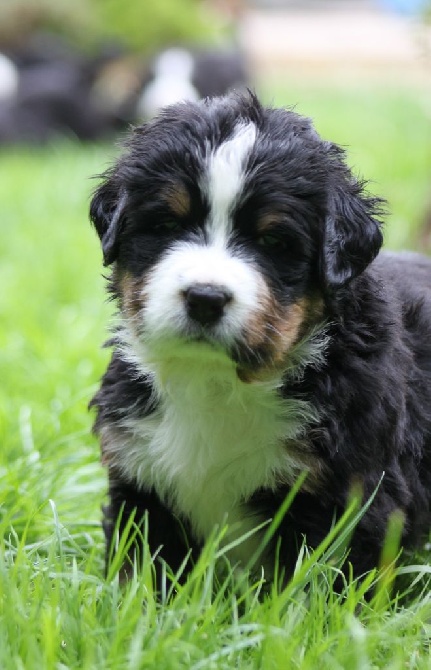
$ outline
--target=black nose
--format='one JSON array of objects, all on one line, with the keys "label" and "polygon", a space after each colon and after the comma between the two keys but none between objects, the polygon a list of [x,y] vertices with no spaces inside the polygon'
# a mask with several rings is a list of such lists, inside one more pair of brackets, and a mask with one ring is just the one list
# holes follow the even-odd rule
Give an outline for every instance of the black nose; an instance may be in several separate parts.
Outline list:
[{"label": "black nose", "polygon": [[193,285],[183,292],[188,316],[202,325],[210,325],[216,323],[223,315],[226,304],[232,300],[232,294],[224,288],[218,286],[208,285]]}]

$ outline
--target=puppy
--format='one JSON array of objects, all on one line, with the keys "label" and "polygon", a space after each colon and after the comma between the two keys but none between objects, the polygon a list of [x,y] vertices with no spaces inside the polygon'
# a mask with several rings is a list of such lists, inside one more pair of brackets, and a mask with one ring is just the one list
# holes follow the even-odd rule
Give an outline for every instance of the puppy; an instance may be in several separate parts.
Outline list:
[{"label": "puppy", "polygon": [[[97,410],[95,427],[109,475],[109,500],[103,520],[109,558],[115,531],[130,528],[130,516],[139,527],[148,516],[148,545],[157,565],[166,562],[175,573],[189,552],[195,557],[208,537],[226,525],[223,543],[235,545],[228,552],[232,563],[246,565],[254,555],[270,580],[274,572],[275,553],[287,577],[292,572],[302,541],[316,548],[346,507],[352,485],[360,483],[365,501],[376,493],[352,537],[349,559],[357,576],[377,565],[390,515],[399,509],[404,517],[403,544],[416,543],[428,529],[431,488],[431,262],[419,255],[380,254],[382,201],[365,193],[363,184],[350,173],[340,147],[320,139],[309,120],[290,111],[263,107],[253,94],[233,95],[167,107],[155,120],[132,131],[124,154],[105,175],[91,202],[91,219],[101,240],[105,265],[113,267],[108,289],[117,302],[120,317],[113,341],[113,357],[92,404]],[[265,530],[301,473],[307,473],[303,485],[264,550],[260,551]],[[122,570],[126,573],[143,548],[142,535],[135,535]]]}]

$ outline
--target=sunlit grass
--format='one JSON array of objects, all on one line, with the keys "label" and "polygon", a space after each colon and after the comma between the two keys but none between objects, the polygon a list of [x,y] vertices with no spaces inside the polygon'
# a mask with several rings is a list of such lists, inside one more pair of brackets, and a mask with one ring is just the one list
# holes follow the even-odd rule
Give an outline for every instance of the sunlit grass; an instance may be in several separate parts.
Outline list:
[{"label": "sunlit grass", "polygon": [[[389,591],[394,575],[387,565],[372,600],[365,599],[365,589],[377,578],[373,573],[363,582],[348,581],[340,595],[332,587],[338,574],[336,545],[332,544],[311,557],[303,550],[294,579],[284,592],[265,594],[258,577],[247,581],[226,567],[224,578],[216,574],[217,541],[209,544],[188,585],[177,588],[177,596],[159,604],[153,596],[150,561],[145,562],[143,573],[121,590],[116,578],[105,580],[103,570],[103,544],[99,511],[105,495],[105,474],[100,465],[98,445],[91,435],[91,418],[86,408],[110,353],[99,348],[106,335],[112,305],[105,304],[99,243],[87,220],[89,194],[95,184],[88,177],[103,170],[116,150],[112,147],[82,147],[69,140],[41,149],[7,150],[0,155],[1,244],[0,251],[0,668],[28,670],[46,668],[168,668],[207,669],[299,668],[304,669],[429,668],[430,598],[428,594],[429,570],[423,556],[405,559],[402,578],[403,597]],[[373,190],[389,198],[391,213],[387,229],[390,246],[413,245],[426,208],[430,182],[429,108],[422,92],[372,89],[310,88],[297,82],[271,92],[276,103],[297,104],[299,111],[312,116],[321,135],[349,146],[349,160],[362,175],[373,180]]]}]

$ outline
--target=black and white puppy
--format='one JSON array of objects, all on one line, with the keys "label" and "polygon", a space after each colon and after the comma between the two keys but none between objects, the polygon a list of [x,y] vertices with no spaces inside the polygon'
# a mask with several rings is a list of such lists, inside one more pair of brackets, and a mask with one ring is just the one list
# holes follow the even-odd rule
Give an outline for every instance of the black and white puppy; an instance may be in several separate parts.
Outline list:
[{"label": "black and white puppy", "polygon": [[[120,532],[133,514],[138,525],[148,514],[150,551],[176,571],[189,551],[196,554],[216,527],[229,526],[223,541],[229,543],[273,518],[301,471],[308,475],[260,561],[270,579],[276,551],[287,575],[292,571],[301,542],[315,548],[344,509],[353,483],[361,483],[365,501],[380,484],[376,496],[354,533],[349,558],[357,576],[378,563],[390,513],[400,509],[405,517],[403,544],[415,543],[428,528],[431,491],[431,262],[418,255],[377,255],[381,246],[381,200],[364,194],[364,184],[353,177],[338,146],[320,139],[310,121],[288,110],[264,108],[251,93],[179,104],[165,109],[154,121],[133,131],[124,154],[106,174],[91,203],[91,218],[102,241],[105,265],[113,265],[110,290],[118,302],[120,317],[111,362],[92,404],[98,409],[95,427],[109,473],[109,498],[104,525],[109,550],[118,518]],[[245,565],[262,542],[263,528],[230,550],[231,561]],[[130,550],[131,557],[141,550],[139,536]]]}]

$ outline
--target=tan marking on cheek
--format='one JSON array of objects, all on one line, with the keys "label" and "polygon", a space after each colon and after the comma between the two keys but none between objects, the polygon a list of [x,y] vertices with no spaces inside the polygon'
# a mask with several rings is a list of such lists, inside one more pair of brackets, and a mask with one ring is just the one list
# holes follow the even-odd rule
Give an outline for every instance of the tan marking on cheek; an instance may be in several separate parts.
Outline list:
[{"label": "tan marking on cheek", "polygon": [[261,307],[254,315],[247,325],[247,334],[246,338],[247,344],[250,348],[255,348],[261,346],[270,349],[273,361],[278,361],[283,358],[290,347],[296,342],[305,318],[306,310],[306,300],[303,299],[287,307],[280,308],[269,297],[262,303]]},{"label": "tan marking on cheek", "polygon": [[191,206],[191,200],[190,195],[183,183],[178,183],[166,189],[165,196],[165,200],[175,217],[183,218],[190,214]]},{"label": "tan marking on cheek", "polygon": [[139,315],[144,305],[146,300],[145,285],[145,281],[142,277],[136,278],[127,273],[119,279],[118,283],[120,288],[122,311],[127,318],[134,319]]},{"label": "tan marking on cheek", "polygon": [[245,339],[248,347],[252,350],[262,348],[265,353],[265,361],[261,367],[250,369],[238,367],[237,374],[240,380],[246,383],[251,383],[255,381],[261,381],[274,375],[274,370],[281,369],[285,366],[286,361],[290,349],[301,337],[307,318],[309,306],[309,301],[305,298],[286,307],[280,307],[268,293],[261,302],[260,307],[248,322]]},{"label": "tan marking on cheek", "polygon": [[297,342],[307,312],[306,307],[306,300],[302,299],[296,303],[292,304],[281,313],[274,319],[273,325],[275,336],[275,343],[273,356],[273,360],[275,364],[284,362],[286,355],[291,347]]},{"label": "tan marking on cheek", "polygon": [[267,338],[266,327],[269,315],[271,314],[273,310],[271,298],[268,287],[264,281],[259,276],[258,281],[258,289],[257,293],[258,297],[258,306],[247,323],[245,331],[246,332],[245,339],[248,346],[252,349],[256,348],[262,345]]}]

